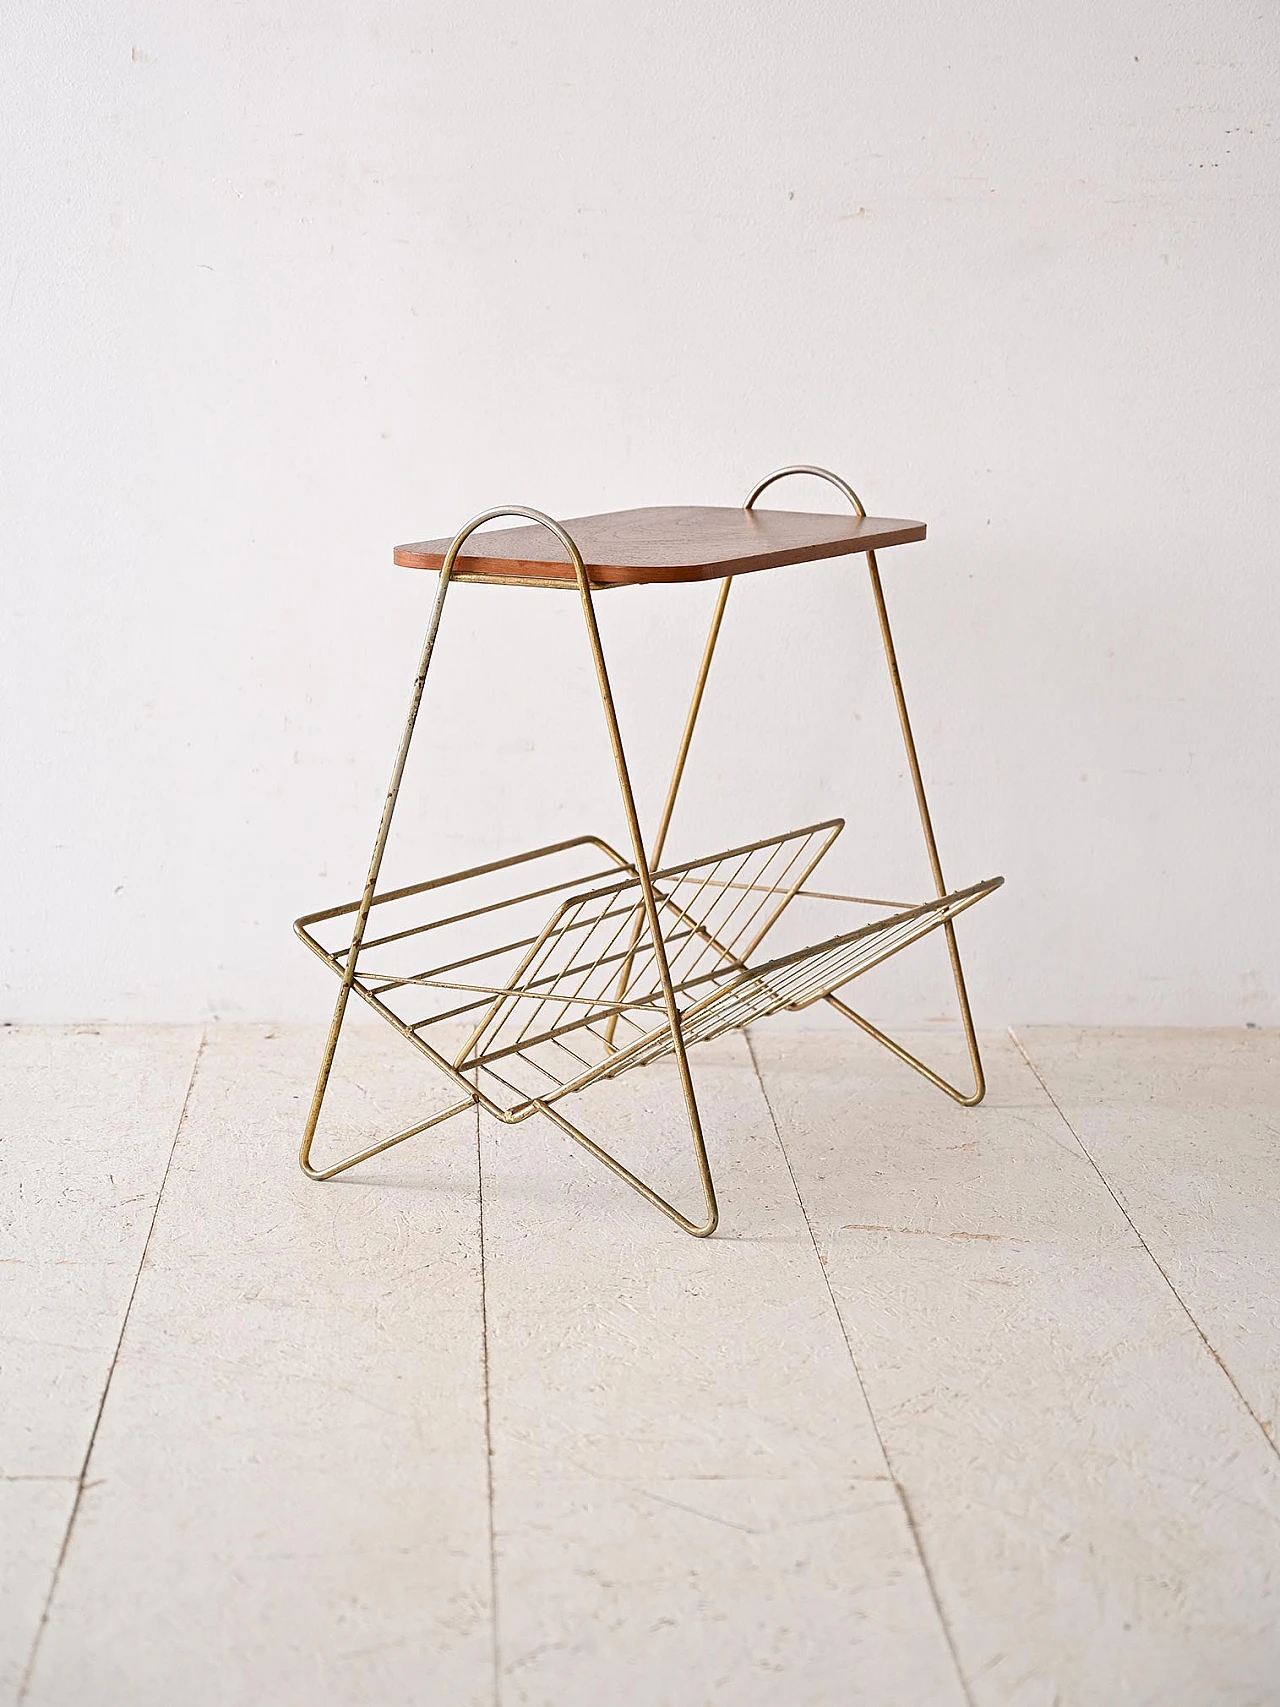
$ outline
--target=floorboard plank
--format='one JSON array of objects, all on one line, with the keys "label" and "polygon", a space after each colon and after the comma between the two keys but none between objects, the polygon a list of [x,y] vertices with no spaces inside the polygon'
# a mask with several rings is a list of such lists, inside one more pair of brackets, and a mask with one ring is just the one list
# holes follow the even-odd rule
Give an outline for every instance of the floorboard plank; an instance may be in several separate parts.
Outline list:
[{"label": "floorboard plank", "polygon": [[[1277,1038],[1265,1035],[1031,1033],[1024,1041],[1045,1085],[1006,1039],[988,1044],[989,1102],[963,1111],[856,1034],[768,1032],[725,1039],[693,1056],[724,1218],[712,1241],[685,1236],[544,1121],[501,1129],[464,1116],[326,1186],[304,1180],[292,1159],[321,1037],[248,1026],[211,1032],[140,1274],[138,1269],[199,1039],[194,1031],[0,1033],[10,1070],[9,1127],[28,1152],[6,1232],[6,1477],[0,1481],[0,1703],[7,1702],[52,1579],[103,1382],[111,1382],[29,1695],[30,1707],[357,1707],[595,1707],[886,1703],[893,1707],[1273,1707],[1280,1668],[1280,1462],[1231,1382],[1270,1426],[1275,1415]],[[699,1199],[675,1075],[657,1067],[583,1099],[582,1123],[689,1208]],[[438,1106],[442,1094],[395,1037],[365,1027],[344,1044],[325,1154]]]},{"label": "floorboard plank", "polygon": [[200,1032],[194,1028],[0,1028],[0,1106],[3,1110],[4,1211],[0,1215],[0,1300],[6,1391],[22,1400],[0,1407],[0,1473],[7,1475],[79,1475],[199,1048]]},{"label": "floorboard plank", "polygon": [[[322,1039],[318,1033],[231,1027],[210,1034],[116,1369],[30,1694],[31,1707],[260,1707],[490,1703],[492,1674],[474,1119],[447,1123],[420,1145],[392,1152],[345,1181],[319,1185],[302,1177],[293,1157]],[[382,1130],[418,1109],[423,1075],[396,1038],[366,1028],[346,1039],[333,1100],[346,1135]]]},{"label": "floorboard plank", "polygon": [[1277,1462],[1047,1097],[1008,1039],[988,1042],[989,1102],[977,1110],[959,1109],[860,1036],[758,1034],[753,1044],[894,1471],[904,1488],[966,1676],[980,1707],[1196,1703],[1250,1707],[1274,1701],[1280,1664],[1280,1489]]},{"label": "floorboard plank", "polygon": [[1280,1031],[1158,1031],[1031,1029],[1018,1035],[1053,1098],[1122,1203],[1145,1243],[1219,1358],[1260,1426],[1274,1443],[1280,1423],[1280,1067]]},{"label": "floorboard plank", "polygon": [[11,1707],[15,1704],[35,1634],[38,1630],[74,1500],[77,1478],[29,1478],[0,1480],[0,1705]]},{"label": "floorboard plank", "polygon": [[[703,1242],[683,1233],[544,1121],[507,1129],[485,1121],[483,1158],[502,1701],[505,1707],[609,1703],[656,1707],[722,1702],[736,1706],[963,1703],[962,1690],[744,1042],[735,1036],[695,1052],[695,1074],[721,1200],[723,1233]],[[573,1118],[688,1208],[697,1200],[690,1145],[675,1073],[653,1067],[579,1102]]]},{"label": "floorboard plank", "polygon": [[504,1478],[500,1529],[504,1707],[684,1707],[690,1703],[745,1707],[923,1707],[963,1701],[928,1605],[903,1509],[891,1482],[796,1478],[650,1479],[633,1484],[607,1480]]},{"label": "floorboard plank", "polygon": [[16,1690],[35,1638],[200,1043],[199,1028],[0,1027],[0,1388],[0,1501],[0,1580],[8,1586],[0,1632],[0,1703]]}]

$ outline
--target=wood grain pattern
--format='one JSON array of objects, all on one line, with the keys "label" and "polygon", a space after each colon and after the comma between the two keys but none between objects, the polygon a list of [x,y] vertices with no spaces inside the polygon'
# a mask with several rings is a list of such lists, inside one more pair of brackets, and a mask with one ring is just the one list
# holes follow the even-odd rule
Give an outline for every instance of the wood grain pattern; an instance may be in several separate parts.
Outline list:
[{"label": "wood grain pattern", "polygon": [[[562,524],[578,546],[593,584],[614,585],[705,580],[923,540],[926,525],[910,520],[729,507],[662,506],[573,518]],[[573,571],[558,542],[543,526],[535,524],[476,533],[465,543],[454,572],[468,579],[508,581],[514,578],[573,584]],[[396,546],[393,560],[400,566],[431,570],[441,569],[451,538]]]}]

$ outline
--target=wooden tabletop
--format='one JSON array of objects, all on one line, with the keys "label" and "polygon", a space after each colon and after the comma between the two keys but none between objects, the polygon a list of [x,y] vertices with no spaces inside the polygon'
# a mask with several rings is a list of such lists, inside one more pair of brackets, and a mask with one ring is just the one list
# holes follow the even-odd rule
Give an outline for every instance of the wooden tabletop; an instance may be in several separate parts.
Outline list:
[{"label": "wooden tabletop", "polygon": [[[561,524],[579,548],[593,586],[705,580],[923,540],[927,529],[920,521],[732,507],[667,506],[643,508],[569,519]],[[558,540],[539,523],[477,532],[466,541],[455,565],[455,579],[498,584],[545,583],[574,584],[574,571]],[[393,560],[400,566],[431,570],[441,569],[451,538],[396,546]]]}]

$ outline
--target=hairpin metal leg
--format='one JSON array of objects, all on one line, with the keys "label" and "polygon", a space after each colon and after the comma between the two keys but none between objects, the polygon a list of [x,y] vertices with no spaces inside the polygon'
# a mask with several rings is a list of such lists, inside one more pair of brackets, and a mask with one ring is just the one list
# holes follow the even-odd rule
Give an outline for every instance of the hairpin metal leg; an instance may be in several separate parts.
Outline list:
[{"label": "hairpin metal leg", "polygon": [[[943,927],[974,1083],[974,1089],[969,1093],[953,1085],[833,994],[826,996],[827,1002],[888,1050],[960,1104],[974,1107],[985,1096],[985,1080],[953,922],[948,918]],[[875,553],[866,553],[882,641],[936,894],[941,899],[947,893],[908,712]],[[841,490],[859,516],[867,514],[856,492],[842,478],[828,470],[813,465],[797,465],[775,471],[756,484],[743,506],[749,510],[767,487],[788,475],[807,474],[824,480]]]},{"label": "hairpin metal leg", "polygon": [[704,1184],[708,1192],[708,1220],[701,1224],[692,1221],[565,1117],[556,1107],[539,1102],[536,1107],[565,1133],[685,1231],[696,1237],[705,1237],[715,1230],[717,1215],[713,1189]]},{"label": "hairpin metal leg", "polygon": [[452,558],[442,569],[404,726],[345,963],[339,991],[299,1153],[300,1167],[311,1179],[326,1180],[474,1104],[475,1098],[463,1101],[372,1146],[328,1168],[319,1170],[311,1165],[310,1154],[333,1067],[337,1047],[357,969],[359,951],[362,944],[420,707],[452,570]]},{"label": "hairpin metal leg", "polygon": [[[718,1222],[718,1207],[668,961],[652,883],[652,867],[645,851],[586,570],[575,545],[572,552],[586,628],[632,847],[644,912],[661,987],[704,1196],[706,1218],[700,1223],[689,1220],[552,1108],[543,1110],[562,1128],[688,1232],[703,1238],[714,1232]],[[692,718],[687,733],[692,734]]]},{"label": "hairpin metal leg", "polygon": [[560,540],[573,564],[629,831],[645,917],[650,931],[704,1197],[705,1217],[701,1222],[686,1217],[552,1107],[540,1102],[534,1106],[685,1230],[701,1238],[712,1234],[719,1220],[716,1198],[652,883],[651,864],[646,857],[585,566],[577,546],[561,526],[543,513],[520,506],[503,506],[478,515],[454,538],[442,566],[437,594],[365,884],[342,971],[341,985],[303,1138],[299,1163],[310,1177],[324,1180],[476,1104],[489,1105],[480,1092],[324,1170],[311,1166],[310,1154],[351,992],[355,984],[359,956],[421,702],[450,577],[463,543],[476,528],[504,516],[523,516],[548,528]]},{"label": "hairpin metal leg", "polygon": [[[965,1092],[942,1077],[833,994],[826,998],[830,1005],[963,1106],[975,1106],[985,1096],[985,1079],[953,922],[947,918],[943,927],[974,1083],[972,1092]],[[947,893],[901,678],[879,571],[874,552],[866,554],[880,631],[927,853],[937,895],[941,898]]]}]

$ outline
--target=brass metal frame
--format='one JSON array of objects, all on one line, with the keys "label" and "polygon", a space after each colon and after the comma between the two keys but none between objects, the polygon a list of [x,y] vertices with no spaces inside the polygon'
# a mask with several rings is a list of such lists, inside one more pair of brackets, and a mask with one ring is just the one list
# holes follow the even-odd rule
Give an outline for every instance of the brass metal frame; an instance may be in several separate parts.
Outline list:
[{"label": "brass metal frame", "polygon": [[[831,992],[826,998],[829,1004],[883,1046],[963,1106],[976,1106],[985,1096],[985,1078],[954,927],[949,917],[943,927],[974,1084],[973,1091],[965,1093],[950,1083]],[[936,895],[941,898],[947,893],[884,597],[883,588],[874,551],[865,553],[882,642]],[[841,491],[861,518],[867,514],[857,494],[842,478],[822,468],[798,464],[775,471],[756,485],[743,505],[749,510],[768,487],[788,475],[807,474],[827,481]]]},{"label": "brass metal frame", "polygon": [[[584,560],[569,533],[550,516],[524,506],[500,506],[475,516],[453,539],[444,561],[365,883],[359,900],[300,918],[295,931],[339,978],[339,991],[302,1140],[299,1165],[313,1180],[329,1179],[467,1109],[480,1108],[509,1125],[542,1114],[688,1233],[705,1238],[717,1227],[718,1209],[687,1048],[774,1012],[825,1001],[958,1102],[980,1102],[985,1084],[952,921],[1002,882],[998,877],[956,892],[945,887],[874,553],[866,553],[880,629],[935,889],[935,900],[912,906],[812,889],[808,880],[844,824],[834,818],[670,868],[660,865],[728,600],[731,576],[720,587],[652,849],[645,848]],[[577,588],[630,841],[630,857],[588,834],[380,895],[377,886],[449,587],[453,579]],[[435,1066],[462,1096],[422,1120],[325,1168],[312,1165],[311,1153],[353,991]],[[558,1103],[591,1085],[669,1056],[677,1066],[703,1198],[701,1216],[686,1215],[570,1120]],[[836,992],[854,978],[939,927],[945,935],[976,1087],[969,1094],[952,1085],[844,1002]],[[468,576],[455,570],[461,547],[477,528],[503,517],[521,517],[543,526],[560,542],[574,569],[574,582]],[[757,964],[752,957],[784,913],[801,898],[860,910],[840,931]],[[751,490],[745,508],[784,475],[809,473],[836,485],[861,517],[866,512],[852,487],[825,469],[797,465],[775,471]],[[443,961],[407,972],[370,966],[366,956],[428,948]],[[448,1053],[437,1028],[465,1021],[472,1029],[462,1049]],[[500,915],[506,941],[462,940]],[[352,919],[349,942],[325,946],[324,926]],[[401,927],[366,936],[375,907]],[[447,1004],[415,1016],[414,1002]],[[455,910],[422,918],[442,901]],[[597,869],[575,869],[589,855]]]}]

